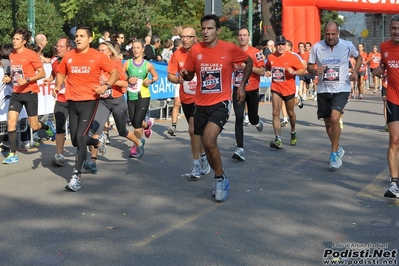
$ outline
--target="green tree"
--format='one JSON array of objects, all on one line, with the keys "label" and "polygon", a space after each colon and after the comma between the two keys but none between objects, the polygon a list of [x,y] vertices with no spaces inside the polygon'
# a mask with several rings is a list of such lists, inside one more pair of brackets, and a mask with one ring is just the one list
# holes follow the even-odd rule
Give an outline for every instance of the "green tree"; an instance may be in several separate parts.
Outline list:
[{"label": "green tree", "polygon": [[321,30],[321,39],[325,38],[324,37],[324,28],[327,22],[331,21],[335,21],[339,26],[342,26],[343,25],[345,21],[339,17],[338,11],[324,10],[322,10],[321,13],[321,26],[320,24]]}]

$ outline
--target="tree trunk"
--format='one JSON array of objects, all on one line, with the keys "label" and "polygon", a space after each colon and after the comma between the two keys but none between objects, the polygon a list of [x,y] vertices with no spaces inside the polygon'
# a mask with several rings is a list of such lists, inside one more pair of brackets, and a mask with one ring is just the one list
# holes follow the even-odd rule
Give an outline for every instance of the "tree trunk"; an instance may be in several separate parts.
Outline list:
[{"label": "tree trunk", "polygon": [[274,12],[274,8],[275,0],[262,0],[261,4],[262,6],[262,44],[264,41],[271,40],[275,40],[276,36],[276,34],[273,25],[274,20],[273,16]]}]

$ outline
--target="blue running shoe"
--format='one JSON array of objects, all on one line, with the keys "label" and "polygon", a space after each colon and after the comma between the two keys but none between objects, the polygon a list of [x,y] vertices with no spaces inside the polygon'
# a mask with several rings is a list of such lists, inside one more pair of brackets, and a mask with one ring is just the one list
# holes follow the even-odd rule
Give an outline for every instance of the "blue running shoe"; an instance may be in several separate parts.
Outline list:
[{"label": "blue running shoe", "polygon": [[19,160],[17,155],[11,152],[10,152],[7,157],[3,160],[3,164],[8,164],[17,163]]},{"label": "blue running shoe", "polygon": [[228,196],[229,184],[227,177],[226,177],[223,173],[222,178],[219,178],[215,179],[215,199],[220,202],[226,200]]}]

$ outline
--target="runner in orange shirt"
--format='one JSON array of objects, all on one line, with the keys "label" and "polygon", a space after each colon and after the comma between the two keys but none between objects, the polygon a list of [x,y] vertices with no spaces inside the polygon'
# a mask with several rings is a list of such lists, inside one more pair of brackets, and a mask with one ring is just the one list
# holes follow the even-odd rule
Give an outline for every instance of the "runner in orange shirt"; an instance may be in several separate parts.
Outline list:
[{"label": "runner in orange shirt", "polygon": [[179,85],[179,97],[181,101],[184,114],[189,126],[189,131],[191,148],[193,161],[193,165],[190,178],[200,178],[202,174],[207,174],[210,172],[210,168],[200,136],[194,134],[194,120],[195,98],[195,92],[197,84],[197,80],[196,76],[190,81],[184,81],[180,75],[175,75],[178,73],[184,68],[184,63],[191,48],[196,42],[196,32],[193,28],[189,27],[182,30],[181,38],[183,47],[177,50],[173,53],[168,65],[168,80],[171,82]]},{"label": "runner in orange shirt", "polygon": [[358,96],[360,100],[364,98],[364,94],[365,80],[364,81],[365,76],[367,73],[367,66],[368,56],[364,49],[364,44],[360,43],[359,42],[358,49],[359,53],[362,58],[363,61],[358,73],[357,86],[359,94]]},{"label": "runner in orange shirt", "polygon": [[283,100],[285,102],[286,108],[288,114],[291,127],[291,137],[290,144],[294,147],[297,143],[297,135],[295,127],[296,121],[296,115],[294,111],[294,107],[296,90],[295,75],[302,75],[306,73],[305,67],[299,57],[286,50],[286,40],[282,35],[277,37],[275,42],[277,47],[277,51],[269,56],[266,65],[266,77],[272,76],[272,84],[271,88],[272,96],[273,122],[273,126],[275,134],[275,140],[270,142],[270,147],[278,149],[282,149],[283,145],[281,139],[281,132],[280,111]]},{"label": "runner in orange shirt", "polygon": [[[55,98],[60,91],[63,83],[65,82],[65,97],[68,102],[69,116],[69,122],[72,145],[77,148],[77,153],[75,159],[75,165],[71,179],[65,188],[77,192],[81,187],[80,179],[82,170],[87,154],[86,146],[91,145],[97,148],[103,155],[106,151],[105,143],[106,138],[103,134],[97,139],[89,137],[88,133],[96,112],[99,98],[108,90],[112,90],[112,86],[116,83],[119,78],[119,74],[115,67],[113,62],[104,54],[90,47],[90,44],[93,40],[93,32],[91,27],[82,25],[77,27],[75,40],[76,44],[76,48],[66,53],[63,58],[58,67],[58,73],[56,77],[56,86],[52,93]],[[108,72],[110,76],[107,83],[100,85],[101,72]]]},{"label": "runner in orange shirt", "polygon": [[190,50],[189,54],[185,63],[185,68],[180,73],[186,81],[192,80],[195,74],[198,80],[196,90],[194,121],[194,134],[200,135],[209,162],[215,173],[215,197],[216,201],[224,201],[228,196],[229,183],[227,178],[224,173],[219,149],[217,145],[217,138],[228,119],[229,115],[231,100],[231,82],[234,63],[246,63],[241,84],[237,91],[238,104],[244,103],[245,97],[245,84],[247,83],[253,67],[253,62],[251,58],[235,44],[219,40],[218,36],[221,32],[221,25],[217,15],[205,15],[201,20],[201,25],[203,41],[194,45]]},{"label": "runner in orange shirt", "polygon": [[264,76],[264,65],[263,54],[257,49],[249,45],[250,39],[249,29],[245,28],[239,29],[238,35],[239,47],[249,55],[253,61],[253,68],[248,82],[245,87],[246,93],[244,104],[238,104],[237,97],[237,88],[241,85],[245,64],[234,64],[233,83],[233,106],[235,114],[235,135],[237,148],[235,152],[233,153],[232,158],[241,161],[245,161],[244,152],[244,131],[243,127],[245,107],[245,102],[248,112],[249,122],[256,127],[260,133],[263,129],[263,123],[258,114],[259,100],[259,93],[260,75]]},{"label": "runner in orange shirt", "polygon": [[11,76],[5,75],[2,80],[4,84],[13,82],[13,91],[10,100],[7,118],[8,122],[7,127],[10,146],[10,151],[7,157],[3,160],[3,164],[11,164],[19,161],[16,151],[17,147],[17,123],[19,115],[23,107],[25,106],[30,126],[34,131],[42,129],[45,129],[50,137],[53,137],[55,133],[51,122],[44,123],[38,120],[38,94],[40,89],[36,81],[45,77],[45,71],[38,54],[27,48],[28,43],[31,39],[32,33],[26,29],[21,28],[15,31],[12,42],[14,51],[9,56],[10,60]]},{"label": "runner in orange shirt", "polygon": [[387,155],[388,164],[391,177],[390,180],[390,187],[384,195],[386,197],[399,198],[399,150],[399,48],[399,14],[395,14],[390,19],[389,28],[391,39],[380,44],[380,49],[382,57],[380,66],[374,70],[373,74],[382,77],[386,69],[387,73],[386,101],[388,130],[389,134],[389,145]]},{"label": "runner in orange shirt", "polygon": [[377,45],[374,45],[373,47],[373,51],[368,54],[368,60],[370,68],[370,71],[372,75],[374,84],[374,91],[372,92],[376,93],[377,91],[377,89],[381,89],[382,84],[381,83],[381,78],[373,74],[373,70],[380,65],[381,58],[381,54],[378,52],[378,48]]}]

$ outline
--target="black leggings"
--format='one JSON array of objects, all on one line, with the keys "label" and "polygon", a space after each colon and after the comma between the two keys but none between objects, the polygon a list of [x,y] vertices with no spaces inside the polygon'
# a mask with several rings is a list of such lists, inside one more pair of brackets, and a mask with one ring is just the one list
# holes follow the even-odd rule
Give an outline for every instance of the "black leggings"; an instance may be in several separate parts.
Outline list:
[{"label": "black leggings", "polygon": [[249,121],[253,125],[257,125],[259,122],[258,110],[259,104],[259,89],[251,91],[246,91],[245,102],[238,104],[237,95],[237,89],[238,88],[234,87],[232,97],[233,103],[233,107],[235,114],[235,135],[236,139],[237,147],[244,148],[243,144],[244,134],[243,126],[245,107],[245,103],[247,104]]},{"label": "black leggings", "polygon": [[72,145],[77,148],[77,151],[75,159],[75,171],[76,169],[80,175],[83,165],[87,155],[87,150],[86,146],[91,145],[98,146],[99,141],[95,139],[88,136],[88,133],[96,112],[98,105],[98,100],[92,100],[88,101],[68,101],[69,117],[69,122]]},{"label": "black leggings", "polygon": [[136,129],[142,128],[142,123],[144,120],[148,110],[150,102],[150,98],[140,98],[137,100],[127,100],[128,110],[129,116],[132,126]]}]

